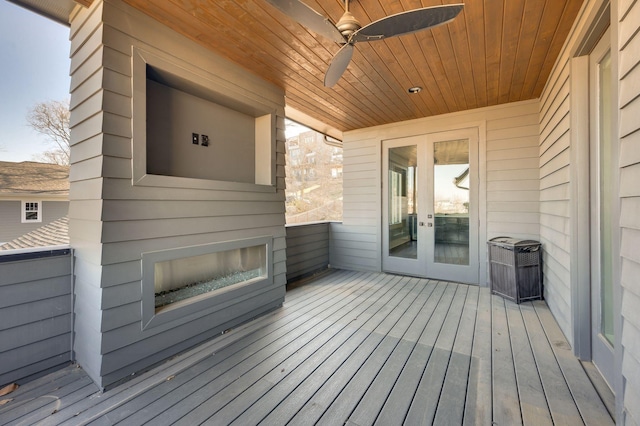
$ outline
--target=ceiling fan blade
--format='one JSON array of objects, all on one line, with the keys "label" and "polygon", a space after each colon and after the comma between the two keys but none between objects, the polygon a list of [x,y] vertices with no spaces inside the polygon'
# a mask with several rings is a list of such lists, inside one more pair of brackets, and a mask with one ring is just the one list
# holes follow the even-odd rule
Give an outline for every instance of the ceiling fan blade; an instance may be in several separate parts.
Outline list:
[{"label": "ceiling fan blade", "polygon": [[331,87],[335,85],[344,73],[351,60],[353,53],[353,45],[345,43],[332,59],[329,67],[325,75],[324,86]]},{"label": "ceiling fan blade", "polygon": [[307,5],[298,0],[265,0],[270,4],[302,25],[316,33],[334,41],[338,43],[345,43],[346,41],[344,37],[341,33],[331,21],[323,16]]},{"label": "ceiling fan blade", "polygon": [[465,4],[450,4],[416,9],[388,16],[379,20],[373,22],[363,27],[354,33],[349,40],[350,43],[365,41],[372,41],[407,34],[434,27],[448,22],[454,19],[460,12],[463,8]]}]

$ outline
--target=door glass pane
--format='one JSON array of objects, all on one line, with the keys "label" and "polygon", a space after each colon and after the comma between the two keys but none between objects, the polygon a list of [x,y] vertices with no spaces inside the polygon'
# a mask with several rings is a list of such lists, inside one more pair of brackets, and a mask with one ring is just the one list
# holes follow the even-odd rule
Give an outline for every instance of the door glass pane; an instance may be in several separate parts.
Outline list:
[{"label": "door glass pane", "polygon": [[403,147],[389,148],[388,202],[389,208],[388,215],[389,221],[388,225],[389,241],[389,256],[417,259],[417,245],[418,241],[417,222],[417,204],[416,200],[417,188],[417,145]]},{"label": "door glass pane", "polygon": [[469,141],[465,139],[434,143],[434,225],[435,229],[434,244],[434,262],[439,263],[469,265],[469,204],[470,200],[469,185]]},{"label": "door glass pane", "polygon": [[614,201],[611,189],[613,185],[613,161],[611,153],[611,88],[611,58],[609,52],[603,59],[599,67],[599,119],[600,137],[599,158],[600,178],[599,182],[600,216],[600,248],[601,318],[600,333],[613,345],[614,339],[614,328],[612,262],[612,239],[611,230],[613,218],[611,208]]}]

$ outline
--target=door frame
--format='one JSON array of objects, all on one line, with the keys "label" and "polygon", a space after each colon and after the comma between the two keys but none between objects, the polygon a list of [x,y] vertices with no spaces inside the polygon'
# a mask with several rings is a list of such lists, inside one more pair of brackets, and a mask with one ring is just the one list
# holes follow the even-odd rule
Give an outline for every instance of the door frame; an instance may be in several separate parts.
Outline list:
[{"label": "door frame", "polygon": [[[426,264],[420,263],[420,258],[424,255],[422,246],[417,245],[417,259],[395,257],[392,259],[384,253],[389,250],[389,228],[388,224],[389,212],[389,149],[415,145],[416,149],[417,162],[421,167],[419,166],[417,179],[422,181],[425,168],[424,164],[425,160],[421,158],[423,155],[423,146],[426,139],[426,135],[416,135],[412,136],[382,140],[381,146],[382,150],[381,179],[381,189],[382,193],[381,208],[381,234],[382,238],[381,251],[381,267],[383,271],[393,273],[399,273],[408,275],[424,277],[426,274]],[[417,227],[418,241],[422,241],[425,237],[423,227]],[[418,198],[422,201],[420,196],[416,194]],[[418,217],[418,221],[422,220]]]},{"label": "door frame", "polygon": [[[399,266],[385,265],[385,251],[388,247],[388,232],[386,220],[388,216],[388,176],[384,175],[388,167],[388,148],[417,144],[419,161],[423,164],[421,168],[423,172],[417,177],[425,183],[419,186],[419,190],[422,194],[422,204],[426,203],[426,186],[434,176],[425,176],[424,170],[428,169],[426,147],[436,142],[468,138],[470,142],[469,160],[472,165],[475,161],[475,174],[470,181],[475,192],[470,200],[475,203],[475,212],[470,217],[470,230],[474,226],[477,240],[476,244],[472,248],[470,240],[470,255],[475,254],[476,264],[468,265],[475,269],[473,278],[461,281],[482,286],[487,286],[486,250],[482,250],[486,236],[486,146],[485,123],[483,122],[475,126],[464,127],[455,129],[438,129],[428,133],[383,139],[380,141],[381,153],[381,221],[380,225],[381,235],[381,269],[388,272],[402,273],[438,279],[447,279],[442,275],[432,277],[428,268],[426,258],[423,266],[418,265],[411,269],[404,267],[403,263],[409,265],[413,263],[411,259],[400,259],[396,262]],[[427,242],[427,231],[426,226],[418,226],[418,232],[419,236],[418,241]],[[456,267],[455,265],[437,266],[436,271],[443,272]],[[425,256],[426,246],[419,247],[417,251]],[[425,217],[418,217],[418,221],[426,223],[430,220]],[[425,216],[427,212],[423,207],[421,211]],[[452,281],[457,278],[452,276]]]},{"label": "door frame", "polygon": [[[611,21],[609,1],[601,0],[591,11],[586,25],[581,27],[579,39],[583,40],[572,53],[570,64],[570,139],[571,143],[570,158],[571,169],[570,208],[571,225],[570,244],[571,325],[573,353],[583,361],[592,361],[591,281],[590,222],[590,110],[590,83],[589,60],[591,52],[598,42]],[[612,234],[614,297],[614,329],[615,337],[614,348],[613,383],[610,383],[615,394],[622,394],[620,341],[621,335],[621,299],[620,226],[615,226]],[[619,154],[618,115],[618,97],[619,85],[618,81],[617,35],[612,26],[609,38],[612,52],[612,100],[611,104],[612,136],[615,159]],[[614,167],[614,182],[611,191],[615,194],[619,194],[619,167]],[[619,197],[612,212],[615,222],[620,218],[620,202]],[[620,402],[616,399],[616,410],[620,413]]]},{"label": "door frame", "polygon": [[[609,29],[603,36],[589,56],[590,115],[589,119],[590,133],[589,143],[590,155],[589,167],[590,189],[590,252],[591,274],[590,284],[591,292],[591,356],[592,360],[607,382],[612,386],[615,374],[614,366],[615,340],[613,345],[600,334],[600,324],[602,320],[602,284],[600,277],[602,272],[600,260],[602,244],[600,230],[603,224],[600,215],[601,200],[600,181],[603,172],[600,167],[601,160],[600,119],[600,92],[599,65],[608,54],[612,55]],[[611,258],[615,259],[620,252],[613,247],[615,243],[615,224],[619,223],[619,207],[614,200],[619,191],[614,191],[610,207],[612,216],[608,231],[611,232]],[[618,140],[610,133],[611,147],[609,153],[611,157],[612,184],[619,181],[619,167],[617,166]],[[614,287],[614,266],[612,261],[611,281]],[[612,93],[616,86],[609,80]],[[605,112],[611,117],[615,113],[610,110]]]}]

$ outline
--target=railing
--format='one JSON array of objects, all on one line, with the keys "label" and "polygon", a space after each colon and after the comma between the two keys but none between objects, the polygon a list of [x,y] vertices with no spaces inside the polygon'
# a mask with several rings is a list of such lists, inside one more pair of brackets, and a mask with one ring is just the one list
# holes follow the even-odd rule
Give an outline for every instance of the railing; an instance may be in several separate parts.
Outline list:
[{"label": "railing", "polygon": [[0,253],[0,387],[5,384],[15,382],[25,382],[50,372],[70,362],[72,358],[72,252],[68,245],[35,249],[7,250]]},{"label": "railing", "polygon": [[287,225],[286,249],[287,255],[287,281],[291,282],[327,268],[329,265],[330,227],[330,223],[326,222],[318,222],[296,225]]},{"label": "railing", "polygon": [[332,217],[340,217],[342,214],[342,198],[331,201],[323,205],[307,211],[293,215],[287,215],[287,225],[308,224],[316,222],[321,222],[329,220]]}]

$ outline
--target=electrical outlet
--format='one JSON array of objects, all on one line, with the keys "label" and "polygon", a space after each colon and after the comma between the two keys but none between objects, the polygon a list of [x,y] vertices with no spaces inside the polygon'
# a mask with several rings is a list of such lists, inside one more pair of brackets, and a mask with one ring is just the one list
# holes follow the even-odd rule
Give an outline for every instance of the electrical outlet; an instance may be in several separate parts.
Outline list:
[{"label": "electrical outlet", "polygon": [[199,143],[199,134],[197,133],[192,133],[192,143],[198,145]]},{"label": "electrical outlet", "polygon": [[204,135],[203,133],[202,138],[202,143],[201,145],[206,147],[209,146],[209,139],[208,135]]}]

